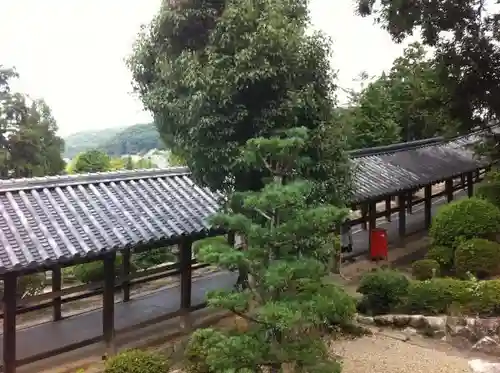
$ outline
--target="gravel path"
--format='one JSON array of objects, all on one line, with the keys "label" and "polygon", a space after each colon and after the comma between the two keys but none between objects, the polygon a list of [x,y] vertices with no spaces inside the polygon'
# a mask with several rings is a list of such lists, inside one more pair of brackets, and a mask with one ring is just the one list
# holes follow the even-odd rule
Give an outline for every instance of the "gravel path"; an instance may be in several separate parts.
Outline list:
[{"label": "gravel path", "polygon": [[351,340],[342,341],[335,344],[335,352],[339,355],[344,357],[343,362],[344,368],[342,373],[359,373],[363,372],[380,373],[470,373],[467,358],[449,354],[444,351],[422,347],[381,335],[374,335],[374,336]]}]

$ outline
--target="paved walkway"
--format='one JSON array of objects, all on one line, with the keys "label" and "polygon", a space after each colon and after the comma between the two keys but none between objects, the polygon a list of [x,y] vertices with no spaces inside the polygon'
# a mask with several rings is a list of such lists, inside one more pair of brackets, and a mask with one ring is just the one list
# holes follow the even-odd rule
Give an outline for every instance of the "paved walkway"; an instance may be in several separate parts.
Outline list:
[{"label": "paved walkway", "polygon": [[[49,322],[21,329],[17,333],[17,360],[24,360],[31,357],[45,354],[51,351],[58,350],[65,346],[82,344],[82,342],[95,339],[102,335],[102,314],[100,309],[70,317],[57,322]],[[177,311],[180,307],[180,287],[164,288],[146,296],[132,300],[126,303],[117,303],[115,307],[115,329],[119,331],[168,314]],[[232,287],[236,279],[235,273],[219,272],[194,281],[192,291],[192,304],[195,306],[203,303],[207,292],[212,290]],[[424,228],[423,206],[415,206],[412,214],[407,216],[407,233],[411,234]],[[360,254],[368,250],[368,233],[360,229],[353,228],[354,253]],[[398,241],[397,213],[391,222],[386,222],[383,218],[379,220],[379,226],[388,230],[389,243]],[[433,213],[437,206],[444,203],[444,199],[434,201]],[[0,362],[3,353],[2,338],[0,338]]]}]

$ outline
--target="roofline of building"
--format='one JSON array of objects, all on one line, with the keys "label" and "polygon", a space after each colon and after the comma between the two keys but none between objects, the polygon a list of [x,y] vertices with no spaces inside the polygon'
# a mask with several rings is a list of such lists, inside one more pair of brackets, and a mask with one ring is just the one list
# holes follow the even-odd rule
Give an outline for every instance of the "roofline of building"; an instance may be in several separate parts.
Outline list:
[{"label": "roofline of building", "polygon": [[175,176],[190,175],[191,173],[187,167],[172,167],[168,168],[141,169],[135,170],[125,170],[106,172],[79,174],[51,176],[45,177],[10,179],[0,180],[0,193],[4,193],[14,191],[62,187],[77,185],[84,185],[100,183],[106,183],[135,180],[154,178],[170,177]]},{"label": "roofline of building", "polygon": [[408,142],[403,142],[389,145],[381,146],[359,149],[348,151],[349,156],[355,158],[381,154],[385,153],[389,153],[409,150],[426,146],[438,144],[443,143],[446,139],[443,137],[436,137]]}]

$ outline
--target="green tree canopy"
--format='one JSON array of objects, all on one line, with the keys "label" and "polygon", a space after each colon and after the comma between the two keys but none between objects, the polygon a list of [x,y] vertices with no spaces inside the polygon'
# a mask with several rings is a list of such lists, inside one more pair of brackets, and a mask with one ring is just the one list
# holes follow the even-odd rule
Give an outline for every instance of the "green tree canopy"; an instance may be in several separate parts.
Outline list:
[{"label": "green tree canopy", "polygon": [[101,172],[110,171],[112,167],[111,158],[107,154],[102,152],[98,150],[91,150],[86,152],[81,153],[75,158],[74,163],[70,166],[68,171],[71,173],[84,173]]},{"label": "green tree canopy", "polygon": [[46,102],[40,99],[33,100],[20,93],[12,92],[9,85],[10,80],[19,77],[14,69],[3,68],[0,64],[0,177],[4,178],[15,177],[27,177],[51,175],[56,175],[63,171],[65,164],[61,156],[64,145],[63,140],[55,134],[58,129],[57,124]]},{"label": "green tree canopy", "polygon": [[434,62],[441,68],[440,83],[452,94],[448,106],[453,118],[458,119],[459,131],[469,131],[479,124],[488,124],[493,120],[498,120],[500,113],[500,42],[500,10],[495,4],[499,1],[473,0],[456,1],[452,0],[431,0],[423,2],[364,0],[357,0],[359,14],[364,16],[374,15],[376,21],[389,32],[395,41],[401,42],[408,36],[419,33],[425,45],[432,46],[435,50]]},{"label": "green tree canopy", "polygon": [[[249,275],[248,287],[243,290],[215,291],[208,295],[209,305],[225,308],[240,316],[248,322],[248,329],[237,332],[227,332],[210,329],[201,330],[194,333],[190,342],[191,357],[206,364],[209,372],[282,372],[285,365],[291,367],[290,372],[340,372],[341,366],[329,352],[325,336],[326,326],[348,324],[355,313],[354,301],[341,289],[328,280],[329,265],[334,255],[334,237],[331,227],[338,226],[347,215],[346,211],[330,205],[312,203],[309,195],[314,189],[311,181],[296,178],[295,170],[310,160],[300,156],[308,142],[306,128],[297,128],[282,132],[274,137],[249,139],[242,153],[242,163],[266,168],[273,177],[268,179],[264,188],[259,192],[248,191],[239,196],[248,212],[241,214],[221,214],[214,216],[213,223],[240,234],[244,238],[246,250],[238,251],[228,245],[214,242],[200,247],[199,259],[227,270],[244,267]],[[192,345],[199,345],[199,351],[193,351]],[[255,219],[255,214],[260,215],[260,219]]]},{"label": "green tree canopy", "polygon": [[202,1],[187,0],[175,2],[163,2],[159,13],[140,35],[130,62],[136,89],[140,93],[145,107],[153,112],[159,131],[167,147],[186,161],[196,179],[214,190],[254,190],[262,187],[261,177],[265,170],[242,168],[235,165],[241,147],[251,138],[270,135],[277,128],[307,127],[311,132],[308,145],[303,150],[311,160],[309,167],[299,170],[324,183],[317,185],[320,197],[338,201],[347,193],[350,186],[348,168],[338,127],[332,125],[333,113],[334,75],[330,69],[329,58],[330,54],[329,41],[319,33],[308,33],[309,19],[306,0]]},{"label": "green tree canopy", "polygon": [[347,127],[349,136],[348,140],[352,148],[362,148],[396,143],[402,141],[409,141],[449,134],[455,134],[459,125],[450,108],[452,97],[451,93],[446,85],[442,83],[441,68],[432,58],[427,58],[424,46],[418,43],[414,43],[404,50],[403,56],[396,59],[388,73],[384,73],[374,81],[370,83],[358,94],[353,94],[351,105],[342,115],[342,119]]}]

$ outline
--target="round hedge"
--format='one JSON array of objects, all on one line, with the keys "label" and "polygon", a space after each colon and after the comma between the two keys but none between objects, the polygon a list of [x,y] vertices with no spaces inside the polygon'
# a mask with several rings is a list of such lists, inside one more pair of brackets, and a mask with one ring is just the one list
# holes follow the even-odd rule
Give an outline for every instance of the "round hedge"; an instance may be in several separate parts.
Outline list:
[{"label": "round hedge", "polygon": [[397,271],[384,269],[366,273],[361,280],[357,292],[364,294],[359,307],[364,312],[372,314],[382,314],[390,312],[397,308],[406,294],[409,284],[408,278],[402,273]]},{"label": "round hedge", "polygon": [[221,341],[222,337],[220,333],[214,329],[210,328],[196,330],[190,337],[184,352],[184,367],[187,372],[192,373],[215,373],[210,367],[207,361],[209,348],[217,343]]},{"label": "round hedge", "polygon": [[107,360],[105,366],[104,373],[167,373],[169,368],[168,360],[165,356],[151,352],[134,349],[132,350],[125,351]]},{"label": "round hedge", "polygon": [[454,255],[454,251],[452,247],[434,245],[434,246],[430,247],[424,258],[436,261],[440,266],[442,270],[448,270],[452,269],[453,265]]},{"label": "round hedge", "polygon": [[427,280],[436,277],[440,275],[440,264],[436,260],[430,259],[419,260],[414,262],[412,266],[412,275],[418,280]]},{"label": "round hedge", "polygon": [[454,261],[455,265],[455,272],[458,277],[466,277],[468,272],[479,278],[485,278],[500,273],[500,246],[498,243],[478,238],[462,242],[455,251],[455,257]]},{"label": "round hedge", "polygon": [[500,207],[500,181],[492,181],[490,182],[485,182],[480,184],[476,187],[475,196],[490,202],[496,206]]},{"label": "round hedge", "polygon": [[495,234],[500,231],[500,210],[490,202],[479,198],[469,198],[456,201],[448,204],[440,208],[433,221],[429,232],[434,245],[447,246],[456,248],[460,240],[465,240],[479,237],[483,238],[487,238]]}]

